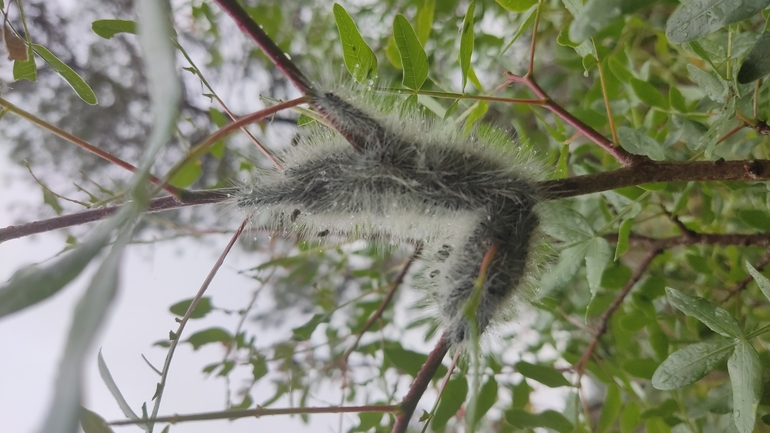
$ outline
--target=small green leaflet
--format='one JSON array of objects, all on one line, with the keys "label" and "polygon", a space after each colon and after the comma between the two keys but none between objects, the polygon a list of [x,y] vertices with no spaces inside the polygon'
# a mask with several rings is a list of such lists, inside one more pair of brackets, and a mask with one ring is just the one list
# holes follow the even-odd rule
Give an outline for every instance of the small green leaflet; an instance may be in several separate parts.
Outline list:
[{"label": "small green leaflet", "polygon": [[333,11],[343,49],[344,61],[347,69],[356,81],[362,84],[367,85],[377,77],[378,69],[378,62],[372,49],[368,46],[359,32],[353,20],[341,5],[335,3],[333,7]]},{"label": "small green leaflet", "polygon": [[106,39],[110,39],[117,34],[124,33],[137,34],[137,27],[136,22],[131,20],[109,19],[105,19],[103,20],[99,20],[92,22],[92,30],[99,36]]},{"label": "small green leaflet", "polygon": [[699,320],[715,332],[725,337],[736,338],[743,338],[744,334],[738,322],[732,315],[722,308],[702,298],[690,296],[667,286],[666,291],[670,303],[685,314]]},{"label": "small green leaflet", "polygon": [[763,33],[757,41],[742,64],[737,77],[738,83],[745,84],[759,79],[770,73],[770,33]]},{"label": "small green leaflet", "polygon": [[495,0],[498,4],[507,10],[520,13],[529,10],[533,6],[537,4],[537,0]]},{"label": "small green leaflet", "polygon": [[763,388],[762,371],[759,355],[751,344],[746,341],[742,341],[737,344],[733,353],[728,362],[728,367],[733,393],[733,420],[738,431],[742,433],[751,433],[754,429],[757,407],[759,403]]},{"label": "small green leaflet", "polygon": [[651,382],[656,389],[663,390],[670,390],[677,389],[690,384],[702,378],[733,353],[736,340],[718,337],[708,341],[691,344],[671,354],[657,369],[653,375]]},{"label": "small green leaflet", "polygon": [[91,105],[96,105],[98,101],[95,94],[88,84],[71,68],[59,59],[47,49],[41,45],[37,44],[32,44],[33,51],[38,55],[55,70],[58,74],[64,78],[83,101]]},{"label": "small green leaflet", "polygon": [[403,85],[409,89],[417,90],[421,88],[428,76],[428,61],[427,56],[412,27],[403,15],[397,14],[393,23],[393,27],[395,42],[399,52],[403,70]]},{"label": "small green leaflet", "polygon": [[425,0],[424,5],[418,10],[417,19],[416,32],[419,40],[423,45],[428,41],[432,27],[435,11],[435,6],[436,0]]},{"label": "small green leaflet", "polygon": [[632,13],[654,2],[647,0],[589,0],[585,5],[581,12],[576,16],[574,21],[569,30],[569,38],[576,43],[581,43],[594,35],[609,25],[612,21],[621,16]]},{"label": "small green leaflet", "polygon": [[462,79],[462,92],[464,92],[468,78],[468,72],[474,47],[474,16],[475,2],[472,0],[468,6],[462,26],[460,48],[458,59],[461,67]]},{"label": "small green leaflet", "polygon": [[714,32],[726,25],[749,18],[762,10],[770,4],[770,0],[693,0],[679,7],[670,17],[666,27],[666,35],[671,43],[680,43],[695,40]]},{"label": "small green leaflet", "polygon": [[749,272],[752,276],[762,292],[770,301],[770,280],[762,274],[756,269],[747,261],[746,266]]},{"label": "small green leaflet", "polygon": [[448,382],[432,420],[431,425],[433,431],[442,431],[451,417],[455,415],[462,406],[465,401],[468,391],[468,385],[465,376],[461,375],[457,375]]}]

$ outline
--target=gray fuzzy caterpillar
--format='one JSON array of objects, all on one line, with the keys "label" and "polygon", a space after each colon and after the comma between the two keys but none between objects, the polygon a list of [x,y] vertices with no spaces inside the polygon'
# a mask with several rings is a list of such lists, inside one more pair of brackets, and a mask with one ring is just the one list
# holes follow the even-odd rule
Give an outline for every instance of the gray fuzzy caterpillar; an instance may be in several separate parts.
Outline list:
[{"label": "gray fuzzy caterpillar", "polygon": [[309,134],[282,157],[284,169],[268,172],[240,191],[236,204],[250,213],[253,223],[259,226],[311,236],[322,236],[331,233],[368,238],[384,238],[393,242],[420,241],[423,246],[422,258],[429,267],[425,278],[435,290],[439,312],[452,344],[458,344],[469,338],[470,326],[463,314],[463,306],[472,293],[485,254],[495,244],[498,248],[489,266],[476,316],[480,333],[485,330],[522,281],[527,270],[531,247],[539,222],[535,207],[539,196],[532,174],[513,160],[511,155],[498,152],[474,139],[459,137],[457,133],[429,123],[420,114],[410,114],[411,120],[388,118],[378,119],[333,93],[318,93],[312,103],[344,136],[327,129]]}]

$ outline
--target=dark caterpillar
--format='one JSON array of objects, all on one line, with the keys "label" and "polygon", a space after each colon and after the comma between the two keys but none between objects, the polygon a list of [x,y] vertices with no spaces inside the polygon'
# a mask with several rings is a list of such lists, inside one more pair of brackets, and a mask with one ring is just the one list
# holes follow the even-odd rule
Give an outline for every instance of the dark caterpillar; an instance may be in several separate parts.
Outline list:
[{"label": "dark caterpillar", "polygon": [[511,153],[512,143],[502,135],[491,137],[491,141],[508,146],[507,153],[497,151],[477,138],[460,137],[453,126],[433,124],[417,113],[402,113],[397,117],[370,114],[332,93],[324,93],[316,97],[313,104],[343,135],[321,128],[300,139],[299,143],[282,156],[284,170],[267,172],[239,192],[236,204],[251,214],[253,222],[258,226],[310,236],[333,233],[372,239],[386,239],[392,242],[419,241],[423,244],[423,259],[429,267],[425,279],[436,294],[439,312],[453,344],[461,343],[469,337],[469,323],[463,315],[463,306],[473,290],[483,258],[493,244],[498,248],[489,266],[475,318],[482,333],[521,283],[527,270],[531,247],[540,220],[535,209],[539,194],[535,187],[533,170],[521,155]]}]

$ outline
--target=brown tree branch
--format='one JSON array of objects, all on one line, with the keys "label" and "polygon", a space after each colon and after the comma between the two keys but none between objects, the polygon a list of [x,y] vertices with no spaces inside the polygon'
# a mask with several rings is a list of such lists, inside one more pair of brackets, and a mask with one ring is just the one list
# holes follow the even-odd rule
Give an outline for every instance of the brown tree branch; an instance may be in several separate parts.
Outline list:
[{"label": "brown tree branch", "polygon": [[[538,187],[546,201],[589,194],[619,188],[657,182],[718,181],[742,181],[747,182],[770,181],[770,160],[747,160],[725,161],[714,161],[664,162],[650,161],[610,171],[556,180],[539,182]],[[0,243],[5,241],[39,233],[100,220],[118,210],[119,206],[93,210],[0,229]],[[184,191],[181,201],[168,197],[151,201],[149,211],[154,212],[192,205],[221,202],[228,199],[229,189],[202,191]],[[766,245],[752,240],[734,241],[722,237],[734,235],[700,235],[697,242],[688,243],[670,238],[665,242],[674,242],[670,245],[688,245],[694,243],[717,243],[721,245]]]},{"label": "brown tree branch", "polygon": [[[118,211],[123,205],[116,205],[99,209],[95,209],[81,212],[23,224],[10,226],[0,229],[0,243],[10,240],[63,228],[79,225],[104,219]],[[172,196],[163,197],[151,200],[146,212],[152,213],[189,206],[221,202],[227,198],[230,190],[224,189],[217,190],[195,191],[185,191],[182,201]]]},{"label": "brown tree branch", "polygon": [[412,384],[409,391],[402,401],[399,406],[399,411],[396,417],[396,421],[391,433],[404,433],[420,399],[441,364],[443,359],[450,347],[447,334],[445,332],[442,336],[431,353]]},{"label": "brown tree branch", "polygon": [[227,419],[233,419],[279,415],[304,414],[322,414],[380,412],[394,412],[398,410],[398,406],[394,405],[383,405],[381,406],[342,406],[320,407],[267,408],[259,407],[253,409],[207,412],[185,415],[176,415],[159,417],[148,420],[122,420],[109,422],[109,425],[118,426],[133,425],[138,423],[153,422],[168,422],[173,424],[182,422]]},{"label": "brown tree branch", "polygon": [[[702,234],[693,232],[692,234],[676,236],[664,238],[654,238],[638,235],[631,235],[629,238],[629,244],[635,246],[639,246],[649,250],[665,250],[680,246],[699,245],[742,246],[757,246],[770,247],[770,233],[744,234]],[[605,239],[609,242],[616,243],[618,239],[617,234],[605,235]]]},{"label": "brown tree branch", "polygon": [[538,185],[547,200],[570,197],[648,183],[667,182],[712,181],[742,181],[747,182],[770,181],[770,160],[698,161],[675,162],[665,161],[654,161],[641,157],[630,165],[614,170],[592,174],[542,182]]},{"label": "brown tree branch", "polygon": [[250,17],[247,11],[235,0],[215,0],[219,5],[235,22],[240,29],[245,33],[262,49],[265,54],[275,65],[292,83],[303,95],[312,95],[314,91],[312,84],[288,57],[262,29],[258,23]]}]

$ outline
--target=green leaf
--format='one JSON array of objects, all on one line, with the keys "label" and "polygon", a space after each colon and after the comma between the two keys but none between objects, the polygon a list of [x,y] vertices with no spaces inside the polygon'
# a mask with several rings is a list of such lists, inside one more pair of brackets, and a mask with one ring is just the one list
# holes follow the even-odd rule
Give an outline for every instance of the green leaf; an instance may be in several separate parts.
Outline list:
[{"label": "green leaf", "polygon": [[37,75],[37,69],[34,57],[30,52],[29,58],[25,61],[18,60],[14,61],[13,72],[13,77],[15,81],[25,79],[32,82],[36,81]]},{"label": "green leaf", "polygon": [[537,298],[542,298],[548,295],[553,291],[558,289],[570,282],[582,265],[587,250],[585,247],[588,243],[583,243],[575,246],[563,249],[560,253],[558,263],[542,276],[540,282],[540,289],[537,293]]},{"label": "green leaf", "polygon": [[564,386],[571,386],[570,382],[562,374],[552,367],[548,366],[532,364],[523,361],[519,361],[514,365],[515,370],[525,377],[535,380],[549,387],[554,388]]},{"label": "green leaf", "polygon": [[685,100],[681,92],[677,87],[671,87],[669,91],[669,103],[671,107],[675,110],[679,111],[681,113],[688,113]]},{"label": "green leaf", "polygon": [[657,88],[646,82],[632,77],[629,82],[636,96],[645,104],[652,107],[657,107],[663,110],[669,110],[669,105],[668,100],[661,95]]},{"label": "green leaf", "polygon": [[249,361],[252,366],[252,380],[255,382],[266,375],[269,371],[268,368],[267,361],[264,357],[260,357],[254,358]]},{"label": "green leaf", "polygon": [[624,407],[620,416],[620,429],[621,433],[631,433],[635,431],[641,420],[640,415],[640,410],[638,404],[633,401],[629,401]]},{"label": "green leaf", "polygon": [[[100,348],[97,359],[99,372],[102,379],[123,413],[128,419],[139,422],[140,418],[135,414],[128,403],[123,396],[112,376],[102,355],[102,352]],[[144,423],[137,424],[146,429],[148,426]],[[82,423],[82,417],[81,419],[81,425]]]},{"label": "green leaf", "polygon": [[233,338],[229,331],[218,327],[216,328],[209,328],[192,334],[186,341],[192,344],[194,350],[198,349],[205,344],[218,343],[228,344],[232,342]]},{"label": "green leaf", "polygon": [[766,232],[770,232],[770,218],[767,211],[752,209],[742,209],[738,211],[738,215],[741,220],[753,228]]},{"label": "green leaf", "polygon": [[741,341],[735,347],[734,351],[727,364],[732,386],[733,398],[733,420],[739,433],[752,433],[754,429],[757,409],[762,392],[762,368],[758,354],[752,345],[746,341]]},{"label": "green leaf", "polygon": [[661,390],[671,390],[680,388],[690,384],[702,378],[713,370],[732,353],[735,345],[735,340],[718,337],[708,341],[691,344],[673,353],[657,367],[651,381],[654,388]]},{"label": "green leaf", "polygon": [[608,386],[606,395],[604,399],[604,404],[602,408],[600,417],[596,427],[596,432],[601,433],[608,431],[619,415],[621,408],[621,399],[620,392],[617,385],[612,384]]},{"label": "green leaf", "polygon": [[56,196],[47,189],[43,188],[42,190],[43,194],[43,199],[44,203],[50,206],[55,211],[57,215],[61,215],[63,209]]},{"label": "green leaf", "polygon": [[724,81],[712,74],[702,70],[692,64],[688,64],[687,69],[693,79],[704,91],[709,98],[718,103],[723,103],[726,101],[727,91],[727,86]]},{"label": "green leaf", "polygon": [[487,112],[489,107],[487,101],[478,101],[466,120],[464,127],[464,132],[466,135],[470,133],[475,123],[482,119]]},{"label": "green leaf", "polygon": [[752,82],[766,76],[770,71],[770,33],[763,33],[757,41],[751,50],[741,66],[737,76],[738,83],[744,84]]},{"label": "green leaf", "polygon": [[647,380],[650,380],[653,376],[660,363],[648,358],[639,358],[637,359],[630,359],[623,362],[621,368],[629,374],[635,377]]},{"label": "green leaf", "polygon": [[398,49],[403,70],[403,85],[409,89],[417,90],[421,88],[428,76],[428,61],[427,56],[414,31],[409,23],[403,15],[397,13],[393,23],[393,27],[395,42]]},{"label": "green leaf", "polygon": [[360,34],[353,20],[342,6],[335,2],[333,7],[333,11],[342,44],[344,60],[347,69],[356,81],[365,85],[370,85],[376,79],[378,72],[378,62],[373,51],[368,45]]},{"label": "green leaf", "polygon": [[505,420],[514,427],[520,429],[530,429],[538,427],[543,427],[551,429],[561,433],[570,433],[574,431],[574,425],[560,413],[552,410],[548,410],[538,414],[532,414],[522,409],[514,408],[505,412]]},{"label": "green leaf", "polygon": [[431,428],[435,431],[441,431],[447,423],[458,411],[462,406],[466,398],[468,390],[468,386],[467,381],[464,375],[460,374],[454,377],[447,383],[446,388],[442,396],[431,422]]},{"label": "green leaf", "polygon": [[38,55],[61,76],[67,81],[73,89],[83,101],[91,105],[97,105],[97,98],[93,91],[83,79],[71,68],[59,59],[47,49],[41,45],[37,44],[32,44],[32,50]]},{"label": "green leaf", "polygon": [[84,433],[113,433],[113,431],[107,422],[99,415],[81,406],[80,411],[80,424]]},{"label": "green leaf", "polygon": [[[384,353],[386,358],[399,369],[414,377],[416,377],[420,370],[427,360],[427,355],[405,349],[398,343],[393,341],[385,342]],[[436,376],[440,378],[448,370],[442,365],[437,371]]]},{"label": "green leaf", "polygon": [[628,251],[629,247],[629,238],[634,222],[634,218],[628,218],[623,221],[620,226],[618,234],[618,241],[616,245],[614,260],[617,261],[621,255]]},{"label": "green leaf", "polygon": [[96,271],[86,291],[76,305],[72,322],[54,386],[54,397],[41,431],[48,433],[74,433],[77,427],[82,395],[83,361],[94,338],[101,328],[109,307],[117,292],[119,277],[119,269],[125,247],[132,235],[135,224],[126,224],[111,249]]},{"label": "green leaf", "polygon": [[376,427],[379,427],[383,417],[385,414],[381,412],[362,412],[358,414],[359,418],[359,424],[353,431],[367,432],[373,430],[377,431]]},{"label": "green leaf", "polygon": [[102,20],[97,20],[92,23],[92,30],[99,36],[106,39],[110,39],[117,34],[124,33],[137,34],[137,26],[136,22],[131,20],[109,19]]},{"label": "green leaf", "polygon": [[661,161],[666,159],[662,147],[659,143],[642,132],[622,125],[617,131],[621,146],[626,150],[632,154],[649,156],[653,160]]},{"label": "green leaf", "polygon": [[666,291],[670,303],[678,309],[687,315],[697,319],[714,331],[725,337],[739,338],[743,338],[744,334],[738,322],[732,315],[722,308],[702,298],[690,296],[667,286]]},{"label": "green leaf", "polygon": [[745,263],[747,268],[749,272],[752,276],[762,292],[769,301],[770,299],[770,280],[753,267],[747,260]]},{"label": "green leaf", "polygon": [[185,188],[193,184],[200,176],[202,172],[202,165],[201,161],[196,159],[196,160],[191,161],[185,165],[179,170],[176,173],[168,182],[172,185],[181,188]]},{"label": "green leaf", "polygon": [[570,28],[569,35],[570,39],[575,42],[580,43],[591,37],[609,25],[612,21],[621,16],[632,13],[652,3],[650,0],[589,0],[581,11],[576,17]]},{"label": "green leaf", "polygon": [[547,234],[557,239],[566,243],[580,243],[591,239],[595,236],[595,232],[584,216],[578,212],[566,206],[557,205],[548,209],[548,213],[554,216],[553,220],[554,224],[544,228],[547,230]]},{"label": "green leaf", "polygon": [[416,31],[418,39],[423,46],[429,39],[434,18],[436,0],[425,0],[422,6],[418,11],[417,16],[417,20]]},{"label": "green leaf", "polygon": [[458,56],[458,60],[460,64],[462,77],[462,92],[464,92],[467,82],[471,59],[474,47],[474,14],[475,2],[471,0],[467,9],[462,26],[460,48]]},{"label": "green leaf", "polygon": [[497,3],[504,8],[509,11],[520,13],[528,10],[537,4],[537,0],[496,0]]},{"label": "green leaf", "polygon": [[588,243],[585,257],[587,281],[592,295],[596,295],[600,288],[602,276],[605,268],[612,256],[611,249],[608,242],[603,237],[595,237]]},{"label": "green leaf", "polygon": [[492,407],[498,399],[498,384],[494,376],[490,376],[488,380],[482,386],[478,394],[478,398],[476,403],[475,416],[475,420],[474,424],[477,425],[484,416]]},{"label": "green leaf", "polygon": [[[190,316],[191,319],[196,319],[204,317],[212,311],[213,306],[209,297],[202,297],[197,304]],[[187,300],[181,301],[171,306],[169,309],[171,313],[182,318],[186,313],[193,300],[192,298]]]},{"label": "green leaf", "polygon": [[388,40],[387,46],[385,52],[386,56],[393,66],[398,69],[403,69],[403,66],[401,60],[399,51],[394,37],[392,35]]},{"label": "green leaf", "polygon": [[8,283],[0,287],[0,317],[10,314],[40,302],[57,293],[82,272],[82,271],[110,240],[113,230],[123,223],[123,219],[116,216],[101,225],[82,243],[51,264],[43,268],[39,266],[31,266],[16,271]]},{"label": "green leaf", "polygon": [[330,319],[330,315],[317,313],[307,322],[301,326],[297,327],[292,330],[293,336],[292,338],[297,341],[304,341],[309,340],[312,334],[320,323],[327,323]]},{"label": "green leaf", "polygon": [[770,2],[766,0],[693,0],[681,6],[669,18],[666,29],[666,35],[671,43],[680,43],[695,40],[714,32],[724,26],[750,17],[764,9]]}]

